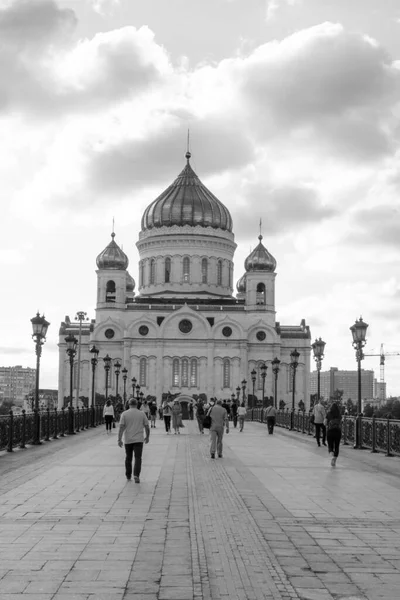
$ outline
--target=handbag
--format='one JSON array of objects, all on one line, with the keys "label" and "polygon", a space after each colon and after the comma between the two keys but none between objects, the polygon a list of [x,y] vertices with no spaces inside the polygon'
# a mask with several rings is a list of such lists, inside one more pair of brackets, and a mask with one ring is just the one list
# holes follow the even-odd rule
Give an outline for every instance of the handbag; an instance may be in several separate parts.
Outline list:
[{"label": "handbag", "polygon": [[211,413],[211,408],[204,417],[203,420],[203,428],[209,429],[211,427],[212,421],[210,413]]}]

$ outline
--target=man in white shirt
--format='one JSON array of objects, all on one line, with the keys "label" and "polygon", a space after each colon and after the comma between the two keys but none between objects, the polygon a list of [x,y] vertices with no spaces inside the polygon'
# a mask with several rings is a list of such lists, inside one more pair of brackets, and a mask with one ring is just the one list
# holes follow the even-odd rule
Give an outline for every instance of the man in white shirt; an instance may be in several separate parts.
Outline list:
[{"label": "man in white shirt", "polygon": [[224,430],[224,426],[226,426],[226,433],[229,433],[229,418],[226,409],[222,405],[222,400],[217,400],[215,405],[211,409],[209,413],[211,417],[211,428],[210,426],[211,443],[210,450],[211,458],[214,459],[216,449],[220,458],[222,458],[223,444],[222,442]]},{"label": "man in white shirt", "polygon": [[313,413],[314,415],[314,425],[315,425],[317,445],[320,446],[320,441],[321,429],[322,431],[322,442],[325,447],[326,445],[326,427],[325,425],[326,413],[325,409],[320,400],[318,400],[314,407]]},{"label": "man in white shirt", "polygon": [[[121,449],[123,445],[122,438],[124,435],[125,451],[126,455],[125,460],[125,469],[127,481],[131,480],[132,474],[132,466],[133,454],[135,458],[133,470],[134,479],[135,483],[140,483],[140,476],[142,460],[143,442],[146,444],[149,442],[150,430],[148,419],[144,412],[137,409],[137,399],[131,398],[129,402],[129,409],[122,413],[119,426],[118,439],[118,444]],[[147,431],[145,439],[143,430]]]}]

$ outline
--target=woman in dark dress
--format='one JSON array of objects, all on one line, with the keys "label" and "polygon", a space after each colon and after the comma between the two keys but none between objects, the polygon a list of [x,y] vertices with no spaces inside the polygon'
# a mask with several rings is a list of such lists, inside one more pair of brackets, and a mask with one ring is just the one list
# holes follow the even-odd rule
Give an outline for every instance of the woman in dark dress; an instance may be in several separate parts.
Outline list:
[{"label": "woman in dark dress", "polygon": [[339,407],[335,401],[331,406],[329,411],[326,416],[327,424],[327,438],[329,455],[331,456],[331,466],[335,466],[339,453],[339,447],[342,433],[341,426],[342,419]]}]

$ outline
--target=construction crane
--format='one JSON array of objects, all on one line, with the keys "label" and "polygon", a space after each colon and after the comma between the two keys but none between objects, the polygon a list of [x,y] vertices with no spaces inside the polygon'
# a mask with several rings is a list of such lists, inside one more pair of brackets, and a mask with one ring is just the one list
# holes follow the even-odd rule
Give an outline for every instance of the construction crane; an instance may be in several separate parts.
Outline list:
[{"label": "construction crane", "polygon": [[382,404],[385,399],[385,395],[384,391],[385,385],[385,376],[384,372],[385,364],[385,360],[386,356],[391,356],[400,355],[400,352],[384,352],[383,344],[381,344],[380,349],[380,354],[363,354],[363,356],[380,356],[380,400]]}]

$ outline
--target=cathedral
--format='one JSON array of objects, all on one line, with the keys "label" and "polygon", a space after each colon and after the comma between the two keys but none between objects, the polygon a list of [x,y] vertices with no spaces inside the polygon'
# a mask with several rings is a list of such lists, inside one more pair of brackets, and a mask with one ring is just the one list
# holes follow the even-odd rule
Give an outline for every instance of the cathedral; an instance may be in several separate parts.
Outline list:
[{"label": "cathedral", "polygon": [[290,353],[295,349],[299,354],[295,383],[295,409],[302,400],[309,407],[310,331],[304,320],[298,325],[282,325],[276,321],[275,292],[276,260],[264,245],[261,233],[255,248],[245,260],[244,273],[237,282],[234,294],[234,255],[236,247],[232,220],[229,210],[201,181],[190,165],[191,153],[187,152],[185,166],[174,182],[149,205],[144,212],[136,245],[139,253],[138,287],[128,270],[129,260],[117,243],[113,232],[109,243],[97,257],[97,288],[96,317],[90,323],[72,322],[67,316],[61,324],[59,342],[59,407],[64,406],[70,392],[70,360],[67,355],[65,337],[71,333],[80,339],[80,346],[75,358],[73,383],[74,395],[91,399],[93,376],[90,349],[94,344],[99,350],[94,387],[97,394],[105,394],[106,380],[103,358],[107,355],[113,359],[107,378],[107,386],[109,395],[123,394],[122,374],[116,377],[114,365],[119,362],[124,370],[126,395],[132,395],[132,378],[145,396],[152,395],[161,403],[162,395],[169,392],[187,401],[200,394],[229,400],[240,391],[240,400],[254,394],[261,401],[263,391],[262,364],[267,366],[264,388],[265,397],[275,395],[275,381],[271,363],[276,358],[280,360],[276,392],[277,404],[292,408],[293,382]]}]

